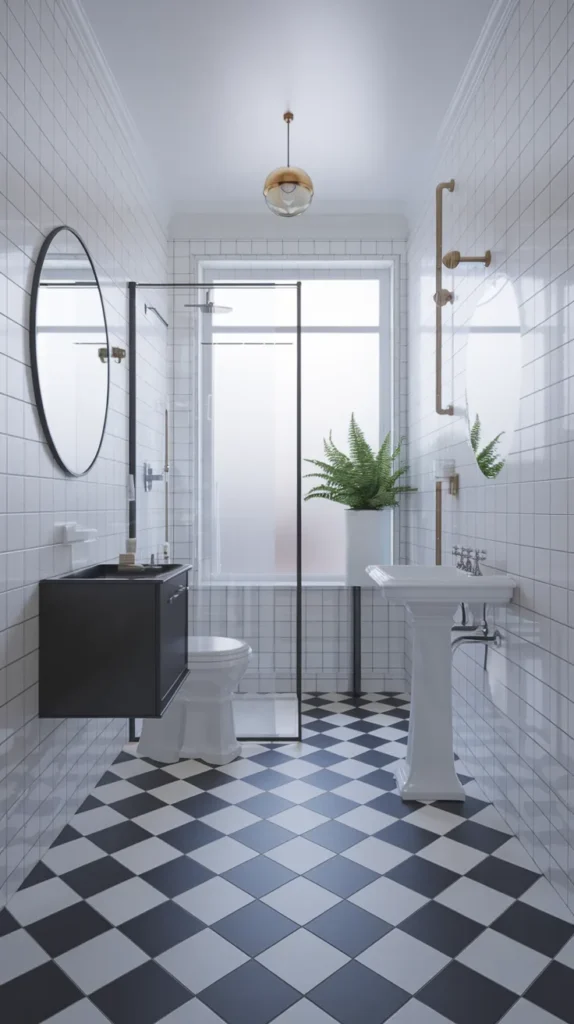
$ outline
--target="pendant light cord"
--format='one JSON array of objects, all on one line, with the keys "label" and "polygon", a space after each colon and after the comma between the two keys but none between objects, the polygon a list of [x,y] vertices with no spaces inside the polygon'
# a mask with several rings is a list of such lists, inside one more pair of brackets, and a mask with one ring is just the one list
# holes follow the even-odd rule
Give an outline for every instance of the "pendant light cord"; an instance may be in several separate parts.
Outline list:
[{"label": "pendant light cord", "polygon": [[287,121],[287,167],[291,166],[290,165],[290,120]]}]

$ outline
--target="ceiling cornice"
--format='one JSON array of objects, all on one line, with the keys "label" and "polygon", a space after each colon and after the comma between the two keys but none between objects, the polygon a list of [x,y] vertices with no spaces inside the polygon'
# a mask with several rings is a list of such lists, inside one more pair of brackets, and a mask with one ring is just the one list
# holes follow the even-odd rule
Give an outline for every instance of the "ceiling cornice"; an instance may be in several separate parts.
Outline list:
[{"label": "ceiling cornice", "polygon": [[86,62],[98,83],[102,96],[118,126],[120,136],[130,157],[131,172],[148,197],[162,228],[166,231],[169,213],[165,199],[151,174],[141,169],[149,166],[150,156],[134,121],[80,0],[59,0],[59,5],[82,50]]},{"label": "ceiling cornice", "polygon": [[438,155],[448,146],[456,132],[482,80],[514,12],[520,0],[494,0],[480,35],[444,117],[437,136],[436,151]]}]

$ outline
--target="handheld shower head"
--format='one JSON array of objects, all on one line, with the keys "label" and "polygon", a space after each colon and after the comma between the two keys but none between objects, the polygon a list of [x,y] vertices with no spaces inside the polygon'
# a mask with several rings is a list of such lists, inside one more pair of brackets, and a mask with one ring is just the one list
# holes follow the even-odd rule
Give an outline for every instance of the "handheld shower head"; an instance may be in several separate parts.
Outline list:
[{"label": "handheld shower head", "polygon": [[232,307],[215,305],[211,298],[211,293],[209,289],[206,289],[206,296],[204,302],[185,304],[185,308],[196,308],[205,314],[220,314],[232,312]]}]

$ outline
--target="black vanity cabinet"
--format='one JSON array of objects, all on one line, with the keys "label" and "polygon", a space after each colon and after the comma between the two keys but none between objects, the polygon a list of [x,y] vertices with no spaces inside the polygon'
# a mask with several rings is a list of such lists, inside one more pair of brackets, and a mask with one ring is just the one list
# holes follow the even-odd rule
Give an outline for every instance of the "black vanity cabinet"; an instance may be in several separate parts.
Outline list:
[{"label": "black vanity cabinet", "polygon": [[160,717],[176,694],[187,673],[188,621],[188,565],[152,566],[131,575],[118,571],[117,565],[96,565],[40,582],[39,637],[39,713],[42,718],[89,717]]}]

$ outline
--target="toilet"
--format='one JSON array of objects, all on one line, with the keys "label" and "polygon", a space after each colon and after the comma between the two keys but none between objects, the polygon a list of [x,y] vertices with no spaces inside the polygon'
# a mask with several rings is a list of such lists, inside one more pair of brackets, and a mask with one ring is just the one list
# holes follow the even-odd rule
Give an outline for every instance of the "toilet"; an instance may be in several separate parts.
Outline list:
[{"label": "toilet", "polygon": [[233,695],[248,666],[252,651],[246,642],[232,638],[195,636],[190,638],[188,648],[188,663],[189,673],[176,696],[161,719],[144,719],[137,754],[164,763],[173,763],[182,758],[201,759],[215,765],[224,765],[239,755],[241,747],[236,738],[233,714]]}]

